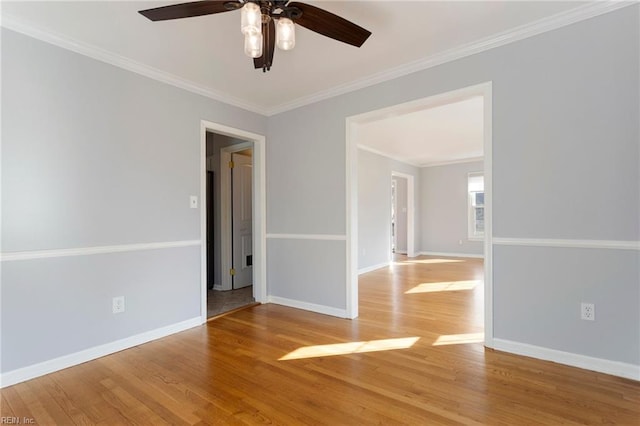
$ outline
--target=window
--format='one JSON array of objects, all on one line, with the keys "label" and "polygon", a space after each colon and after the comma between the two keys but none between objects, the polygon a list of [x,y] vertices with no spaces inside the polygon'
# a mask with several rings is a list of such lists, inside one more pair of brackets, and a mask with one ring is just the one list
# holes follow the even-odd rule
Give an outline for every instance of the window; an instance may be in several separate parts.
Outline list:
[{"label": "window", "polygon": [[469,173],[468,178],[468,238],[471,240],[481,240],[484,236],[484,177],[482,173]]}]

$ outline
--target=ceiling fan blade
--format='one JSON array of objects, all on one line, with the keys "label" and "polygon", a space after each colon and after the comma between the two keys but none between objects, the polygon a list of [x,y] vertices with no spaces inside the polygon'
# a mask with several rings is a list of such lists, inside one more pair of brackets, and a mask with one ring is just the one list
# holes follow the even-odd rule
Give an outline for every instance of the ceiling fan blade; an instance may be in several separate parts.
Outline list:
[{"label": "ceiling fan blade", "polygon": [[292,2],[287,5],[287,8],[296,8],[302,11],[302,16],[298,18],[293,18],[294,22],[308,29],[328,37],[354,46],[359,47],[364,43],[371,34],[371,32],[343,18],[319,8],[304,3]]},{"label": "ceiling fan blade", "polygon": [[276,37],[275,32],[275,23],[273,19],[270,19],[268,23],[263,25],[263,55],[258,58],[254,58],[254,66],[257,70],[261,68],[265,71],[269,70],[272,65],[275,47],[275,41]]},{"label": "ceiling fan blade", "polygon": [[138,12],[152,21],[159,21],[183,18],[207,15],[225,12],[238,8],[242,6],[240,2],[232,0],[209,0],[205,1],[198,1],[171,5],[155,8],[140,11]]}]

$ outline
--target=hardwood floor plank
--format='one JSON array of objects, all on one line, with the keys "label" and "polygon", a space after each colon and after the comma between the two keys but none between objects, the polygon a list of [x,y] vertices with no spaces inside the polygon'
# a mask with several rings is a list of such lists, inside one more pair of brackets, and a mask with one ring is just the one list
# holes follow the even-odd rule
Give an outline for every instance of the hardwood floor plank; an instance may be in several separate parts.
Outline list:
[{"label": "hardwood floor plank", "polygon": [[[39,423],[44,424],[56,424],[56,422],[70,424],[71,420],[65,415],[61,415],[60,411],[54,409],[50,411],[51,406],[48,398],[41,399],[41,394],[33,390],[38,388],[38,385],[32,381],[27,382],[21,383],[15,386],[17,393],[28,408],[30,415],[27,417],[34,419]],[[22,412],[16,410],[16,413],[19,418],[24,418],[25,416]]]},{"label": "hardwood floor plank", "polygon": [[466,424],[478,425],[479,423],[469,418],[465,418],[452,411],[448,411],[439,407],[431,402],[426,400],[422,400],[412,393],[405,391],[400,393],[387,389],[387,383],[378,385],[370,382],[361,381],[315,364],[308,367],[321,374],[327,375],[331,377],[338,378],[342,381],[387,398],[390,404],[397,408],[406,410],[411,407],[419,409],[422,413],[422,418],[424,422],[443,424],[456,424],[463,421]]},{"label": "hardwood floor plank", "polygon": [[[111,379],[120,384],[125,392],[132,395],[136,395],[137,399],[156,414],[171,424],[177,425],[182,424],[186,425],[193,424],[202,420],[193,414],[191,405],[178,402],[172,398],[161,388],[155,386],[147,381],[143,380],[144,376],[139,369],[131,369],[130,364],[126,363],[122,357],[107,357],[109,358],[100,360],[107,365],[112,372]],[[153,397],[149,395],[149,391],[153,391]]]},{"label": "hardwood floor plank", "polygon": [[[14,389],[9,388],[5,392],[0,395],[0,417],[10,417],[12,418],[17,417],[17,413],[31,414],[27,407],[18,395],[16,394]],[[14,394],[12,398],[7,397],[12,393]],[[17,410],[14,410],[13,406],[17,406]],[[9,401],[11,398],[11,402]]]},{"label": "hardwood floor plank", "polygon": [[360,318],[347,320],[270,304],[257,306],[216,319],[203,326],[1,390],[2,415],[35,418],[38,424],[157,425],[163,424],[222,425],[282,424],[343,425],[385,424],[434,425],[526,425],[597,424],[640,425],[640,383],[630,380],[483,348],[482,342],[483,310],[482,260],[422,256],[413,260],[399,255],[393,265],[359,277]]},{"label": "hardwood floor plank", "polygon": [[[74,407],[87,417],[89,424],[98,424],[109,418],[117,417],[119,414],[117,410],[106,402],[101,395],[102,387],[96,385],[102,380],[108,377],[108,372],[105,372],[98,362],[86,363],[75,367],[62,370],[48,375],[56,384],[58,388],[56,392],[62,395],[57,400],[62,407]],[[71,418],[75,417],[68,411]]]},{"label": "hardwood floor plank", "polygon": [[47,392],[49,396],[71,420],[76,425],[90,425],[94,423],[80,408],[75,405],[73,396],[70,396],[55,380],[53,375],[49,375],[42,378],[42,388]]}]

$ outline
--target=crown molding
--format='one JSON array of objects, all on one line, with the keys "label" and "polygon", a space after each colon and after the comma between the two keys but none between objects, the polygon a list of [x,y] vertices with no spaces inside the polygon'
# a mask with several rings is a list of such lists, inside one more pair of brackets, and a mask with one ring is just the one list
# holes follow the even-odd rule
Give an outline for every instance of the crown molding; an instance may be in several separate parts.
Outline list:
[{"label": "crown molding", "polygon": [[147,77],[226,104],[266,116],[271,116],[387,81],[521,40],[636,4],[636,1],[623,1],[608,0],[594,2],[496,34],[492,36],[375,74],[272,107],[258,105],[225,93],[215,91],[188,80],[89,44],[39,28],[3,12],[1,26],[51,44],[133,72]]},{"label": "crown molding", "polygon": [[214,91],[208,88],[170,73],[158,69],[87,43],[46,30],[40,29],[14,16],[3,13],[2,17],[1,26],[8,29],[97,60],[179,88],[239,108],[263,115],[267,115],[267,110],[255,104],[225,93]]},{"label": "crown molding", "polygon": [[476,162],[480,162],[484,161],[484,157],[471,157],[469,158],[459,159],[455,160],[435,162],[431,162],[425,163],[420,166],[422,168],[426,168],[444,166],[460,164]]},{"label": "crown molding", "polygon": [[386,158],[416,167],[421,168],[425,168],[460,164],[476,162],[480,161],[484,161],[484,157],[474,157],[452,160],[442,161],[436,162],[418,163],[413,161],[398,157],[393,156],[387,153],[365,145],[359,144],[357,146],[358,149],[382,156]]},{"label": "crown molding", "polygon": [[381,72],[304,97],[268,109],[266,115],[271,116],[334,97],[430,68],[534,36],[636,4],[636,1],[622,1],[608,0],[606,1],[597,1],[526,24],[446,51]]},{"label": "crown molding", "polygon": [[384,152],[368,146],[359,144],[357,146],[358,149],[382,156],[386,158],[406,164],[416,167],[421,167],[421,165],[413,161],[398,157],[395,157]]}]

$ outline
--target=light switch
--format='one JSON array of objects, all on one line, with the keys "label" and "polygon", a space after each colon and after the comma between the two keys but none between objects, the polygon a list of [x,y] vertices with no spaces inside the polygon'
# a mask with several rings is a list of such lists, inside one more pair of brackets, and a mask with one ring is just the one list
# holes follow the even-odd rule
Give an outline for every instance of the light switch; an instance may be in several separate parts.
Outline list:
[{"label": "light switch", "polygon": [[191,195],[193,196],[190,196],[190,208],[194,209],[198,208],[198,198],[199,197]]}]

